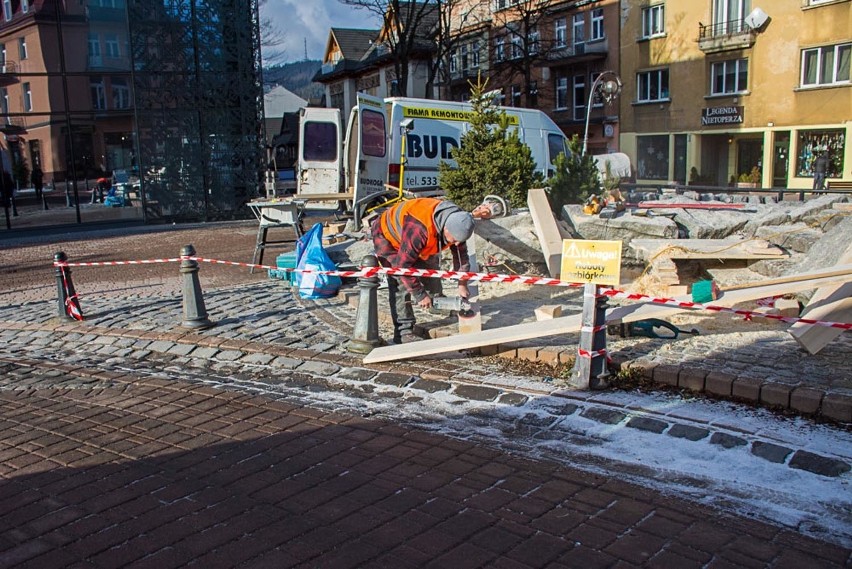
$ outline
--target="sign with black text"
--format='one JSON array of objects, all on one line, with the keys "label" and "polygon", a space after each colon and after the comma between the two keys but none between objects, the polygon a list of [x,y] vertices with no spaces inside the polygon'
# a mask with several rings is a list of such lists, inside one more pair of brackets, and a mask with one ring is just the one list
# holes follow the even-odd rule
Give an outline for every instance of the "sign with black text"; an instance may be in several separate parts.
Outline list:
[{"label": "sign with black text", "polygon": [[711,107],[702,109],[702,113],[701,122],[702,126],[714,126],[734,124],[742,124],[744,119],[743,110],[744,106],[726,106],[722,107]]}]

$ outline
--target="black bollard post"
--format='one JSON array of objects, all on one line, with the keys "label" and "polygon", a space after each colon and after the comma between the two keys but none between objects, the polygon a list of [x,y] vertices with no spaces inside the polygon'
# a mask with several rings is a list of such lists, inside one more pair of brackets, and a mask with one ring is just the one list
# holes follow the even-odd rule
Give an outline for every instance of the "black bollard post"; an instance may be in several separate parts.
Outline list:
[{"label": "black bollard post", "polygon": [[[347,350],[354,353],[367,354],[377,347],[383,344],[378,332],[378,320],[377,291],[379,284],[378,276],[359,277],[358,284],[360,288],[359,295],[359,302],[356,314],[356,319],[352,337],[347,345]],[[369,268],[378,267],[378,259],[373,255],[366,255],[362,261],[362,266]]]},{"label": "black bollard post", "polygon": [[[71,278],[71,270],[67,266],[55,265],[55,271],[57,283],[58,311],[59,318],[67,320],[83,320],[82,311]],[[54,255],[54,259],[55,263],[63,263],[67,262],[67,257],[65,253],[60,251]]]},{"label": "black bollard post", "polygon": [[599,294],[599,286],[592,283],[586,283],[584,290],[584,301],[582,313],[582,327],[580,335],[579,350],[569,383],[573,387],[580,389],[603,389],[607,387],[610,374],[608,370],[606,351],[606,310],[608,306],[606,297]]},{"label": "black bollard post", "polygon": [[197,254],[192,244],[182,247],[181,254],[182,259],[180,267],[180,272],[182,276],[183,310],[183,327],[195,329],[205,329],[215,326],[208,318],[198,275],[199,268],[197,262],[188,258]]}]

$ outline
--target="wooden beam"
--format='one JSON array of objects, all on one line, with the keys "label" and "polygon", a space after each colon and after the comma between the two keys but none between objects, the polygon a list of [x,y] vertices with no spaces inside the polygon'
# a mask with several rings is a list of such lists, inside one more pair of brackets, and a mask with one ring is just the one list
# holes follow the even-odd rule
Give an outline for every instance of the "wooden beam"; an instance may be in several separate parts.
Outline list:
[{"label": "wooden beam", "polygon": [[[364,363],[376,363],[476,348],[485,346],[509,343],[554,335],[578,332],[581,325],[581,315],[576,314],[546,321],[526,323],[483,331],[479,333],[439,338],[415,343],[376,348],[364,358]],[[800,275],[803,279],[797,282],[763,286],[758,285],[751,288],[725,292],[711,304],[718,306],[730,307],[740,303],[762,298],[846,283],[851,279],[848,275],[829,277],[822,276],[823,271],[814,271]],[[651,318],[662,318],[683,312],[701,310],[690,308],[640,302],[614,308],[607,312],[607,322],[630,322]],[[675,298],[680,301],[691,301],[690,294]],[[833,268],[851,271],[852,264]]]},{"label": "wooden beam", "polygon": [[[821,288],[816,291],[803,312],[802,316],[811,319],[852,323],[852,283],[847,283],[841,285]],[[796,323],[790,327],[789,332],[798,343],[811,354],[815,354],[822,350],[825,346],[841,334],[844,330],[833,328]],[[850,245],[839,259],[839,263],[852,263],[852,245]]]},{"label": "wooden beam", "polygon": [[562,237],[550,206],[545,190],[540,188],[528,190],[528,204],[537,236],[540,243],[549,274],[554,278],[559,278],[561,267]]}]

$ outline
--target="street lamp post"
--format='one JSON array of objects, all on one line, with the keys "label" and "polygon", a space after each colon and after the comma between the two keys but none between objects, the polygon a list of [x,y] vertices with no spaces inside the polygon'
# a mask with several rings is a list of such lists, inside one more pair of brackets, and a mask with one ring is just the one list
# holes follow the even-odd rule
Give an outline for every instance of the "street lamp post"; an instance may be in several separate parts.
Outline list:
[{"label": "street lamp post", "polygon": [[583,142],[582,155],[586,155],[588,139],[590,117],[594,96],[599,87],[606,104],[608,104],[619,95],[622,88],[622,83],[620,78],[614,71],[608,70],[602,72],[595,80],[591,87],[586,113],[585,126]]}]

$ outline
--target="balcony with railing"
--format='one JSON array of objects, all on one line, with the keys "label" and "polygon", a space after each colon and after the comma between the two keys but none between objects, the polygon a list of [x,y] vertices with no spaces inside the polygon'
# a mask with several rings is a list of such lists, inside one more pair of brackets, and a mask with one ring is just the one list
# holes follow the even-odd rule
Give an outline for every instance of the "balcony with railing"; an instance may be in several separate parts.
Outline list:
[{"label": "balcony with railing", "polygon": [[606,58],[609,50],[608,45],[608,39],[603,39],[551,48],[546,55],[546,59],[551,62],[571,63],[573,62],[588,61]]},{"label": "balcony with railing", "polygon": [[0,131],[7,136],[11,136],[22,135],[27,133],[25,117],[17,116],[0,115]]},{"label": "balcony with railing", "polygon": [[7,60],[0,64],[0,86],[6,86],[18,82],[18,66],[16,62]]},{"label": "balcony with railing", "polygon": [[754,44],[756,37],[756,32],[742,19],[704,25],[699,22],[699,36],[698,40],[699,48],[706,53],[715,53],[724,51],[750,48]]}]

